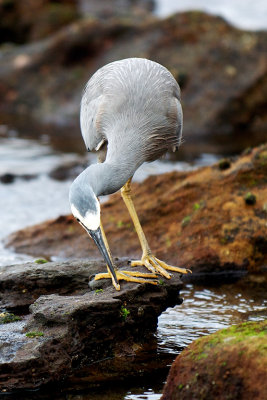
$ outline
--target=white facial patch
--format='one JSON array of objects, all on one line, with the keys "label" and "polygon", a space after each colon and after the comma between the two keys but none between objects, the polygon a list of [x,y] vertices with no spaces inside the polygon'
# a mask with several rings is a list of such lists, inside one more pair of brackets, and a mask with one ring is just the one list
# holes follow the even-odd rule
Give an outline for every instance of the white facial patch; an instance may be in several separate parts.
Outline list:
[{"label": "white facial patch", "polygon": [[87,211],[85,217],[81,216],[79,212],[76,207],[72,204],[71,205],[71,209],[72,213],[76,219],[77,218],[88,230],[95,230],[99,228],[100,224],[100,207],[98,203],[97,207],[97,211],[96,213],[94,212]]}]

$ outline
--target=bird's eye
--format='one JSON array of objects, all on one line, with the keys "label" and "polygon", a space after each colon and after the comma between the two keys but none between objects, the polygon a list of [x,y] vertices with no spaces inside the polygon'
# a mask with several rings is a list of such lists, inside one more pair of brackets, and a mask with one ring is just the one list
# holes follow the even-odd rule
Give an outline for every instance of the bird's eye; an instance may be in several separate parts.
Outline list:
[{"label": "bird's eye", "polygon": [[80,219],[78,218],[76,218],[77,222],[80,222]]}]

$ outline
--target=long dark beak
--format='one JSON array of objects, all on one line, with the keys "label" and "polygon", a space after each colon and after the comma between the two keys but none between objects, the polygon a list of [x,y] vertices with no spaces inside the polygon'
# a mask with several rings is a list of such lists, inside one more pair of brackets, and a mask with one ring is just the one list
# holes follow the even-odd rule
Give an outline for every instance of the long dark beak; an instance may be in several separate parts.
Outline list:
[{"label": "long dark beak", "polygon": [[100,227],[96,230],[90,230],[86,229],[88,233],[94,241],[105,260],[116,284],[117,285],[119,285],[111,258],[107,249],[105,245]]}]

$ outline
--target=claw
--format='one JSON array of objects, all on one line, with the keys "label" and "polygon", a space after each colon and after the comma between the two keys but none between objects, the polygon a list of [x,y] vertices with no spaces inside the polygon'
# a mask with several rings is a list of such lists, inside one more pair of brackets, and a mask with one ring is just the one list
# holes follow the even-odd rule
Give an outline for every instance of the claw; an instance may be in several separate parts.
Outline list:
[{"label": "claw", "polygon": [[[161,263],[160,265],[159,259],[158,261],[155,257],[151,256],[149,260],[150,262],[159,273],[166,278],[169,279],[171,278],[171,275],[165,270],[167,269],[162,268]],[[153,259],[154,257],[154,261]]]},{"label": "claw", "polygon": [[[157,274],[146,273],[142,273],[138,271],[134,272],[135,271],[116,271],[116,276],[118,281],[123,280],[131,282],[142,283],[149,283],[154,285],[158,284],[157,280],[150,279],[153,278],[157,278]],[[108,279],[112,278],[112,274],[109,272],[105,273],[100,273],[95,275],[94,279],[97,280],[104,279]],[[113,284],[116,289],[116,290],[120,290],[120,285],[118,285],[118,289],[114,284],[115,283],[112,279]]]},{"label": "claw", "polygon": [[176,267],[169,265],[150,254],[147,254],[143,256],[141,260],[136,260],[131,262],[131,266],[133,267],[138,266],[144,266],[150,271],[153,273],[157,273],[163,276],[168,279],[170,279],[172,275],[168,273],[167,270],[184,274],[191,273],[192,273],[192,271],[188,269],[184,268]]},{"label": "claw", "polygon": [[161,266],[165,269],[172,271],[181,273],[184,274],[191,273],[193,272],[189,269],[184,268],[176,267],[169,265],[164,262],[160,260],[155,257],[156,261],[161,264]]}]

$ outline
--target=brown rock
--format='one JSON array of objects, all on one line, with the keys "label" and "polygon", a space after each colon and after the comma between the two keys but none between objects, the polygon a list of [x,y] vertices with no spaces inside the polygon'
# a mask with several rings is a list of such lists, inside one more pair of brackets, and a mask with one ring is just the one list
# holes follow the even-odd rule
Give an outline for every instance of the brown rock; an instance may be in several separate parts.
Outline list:
[{"label": "brown rock", "polygon": [[267,349],[266,345],[267,333],[267,320],[260,322],[250,322],[230,327],[211,335],[199,339],[194,342],[177,357],[171,368],[164,390],[161,400],[187,400],[198,399],[209,400],[214,399],[223,400],[227,399],[236,400],[263,400],[267,398],[267,383],[266,379],[267,359]]},{"label": "brown rock", "polygon": [[[157,364],[155,359],[150,365],[142,354],[149,346],[149,358],[156,351],[153,336],[157,328],[157,318],[166,308],[181,303],[179,292],[182,284],[177,273],[170,281],[157,285],[121,282],[121,292],[116,292],[109,280],[101,282],[103,290],[90,291],[88,287],[88,276],[106,269],[104,263],[75,261],[66,263],[48,263],[40,265],[33,263],[6,267],[0,277],[1,307],[14,310],[25,310],[26,305],[33,303],[30,307],[31,315],[24,316],[21,321],[0,325],[1,352],[0,357],[0,386],[2,391],[10,391],[22,389],[33,389],[48,384],[65,381],[65,385],[86,382],[86,387],[112,379],[120,380],[130,376],[140,376]],[[158,364],[156,368],[163,368]]]},{"label": "brown rock", "polygon": [[[267,145],[255,149],[232,162],[229,168],[221,170],[218,164],[185,173],[174,172],[162,175],[149,177],[144,183],[133,185],[133,193],[137,211],[149,243],[156,256],[174,265],[187,267],[193,270],[193,277],[200,273],[207,276],[213,272],[217,273],[239,271],[259,272],[266,265],[267,257],[266,207],[267,189],[266,181],[267,171],[266,155]],[[77,222],[70,216],[64,216],[17,232],[8,237],[7,245],[18,252],[47,257],[94,258],[99,256],[97,248]],[[101,207],[104,227],[114,256],[133,258],[140,258],[141,253],[140,245],[127,211],[123,204],[118,192]],[[247,205],[243,199],[247,192],[253,193],[257,199],[255,205]]]}]

